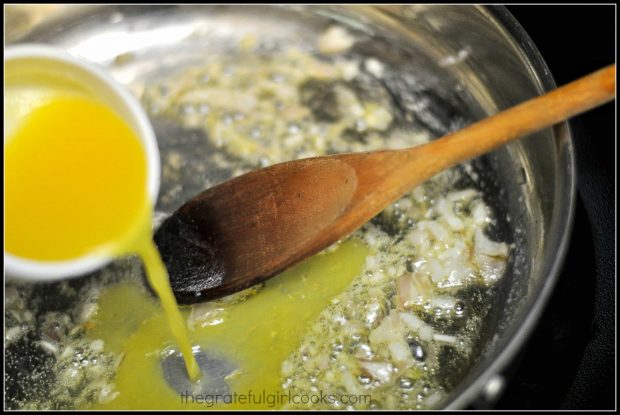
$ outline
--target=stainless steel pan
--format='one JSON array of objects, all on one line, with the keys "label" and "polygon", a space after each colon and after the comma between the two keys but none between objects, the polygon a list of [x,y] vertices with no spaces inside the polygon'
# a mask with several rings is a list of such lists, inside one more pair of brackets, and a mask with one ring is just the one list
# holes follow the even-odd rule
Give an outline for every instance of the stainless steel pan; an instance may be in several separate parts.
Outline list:
[{"label": "stainless steel pan", "polygon": [[[377,57],[393,66],[401,75],[385,81],[403,110],[412,113],[435,137],[553,88],[554,81],[541,55],[515,19],[503,7],[443,6],[356,6],[344,7],[302,6],[280,7],[254,6],[40,6],[9,6],[6,10],[6,35],[8,43],[41,42],[58,45],[110,69],[115,77],[139,94],[145,80],[163,76],[167,70],[189,65],[200,56],[242,36],[246,27],[276,42],[306,42],[335,20],[357,32],[363,40],[355,45],[355,54]],[[516,245],[508,270],[493,300],[492,311],[486,322],[477,357],[456,383],[445,406],[449,408],[462,408],[477,400],[481,404],[492,402],[502,389],[502,371],[522,345],[535,324],[552,289],[561,265],[571,227],[575,190],[575,173],[573,149],[567,124],[563,123],[512,144],[474,162],[474,167],[480,175],[486,200],[501,214],[495,231]],[[159,200],[158,211],[171,212],[185,199],[201,190],[200,185],[186,176],[182,192],[172,201]],[[183,144],[174,141],[180,132],[179,127],[153,122],[161,145],[183,148]],[[50,294],[52,288],[33,292],[53,308],[63,309],[63,296]],[[24,349],[34,355],[17,364],[26,374],[36,370],[39,360],[32,349]],[[11,376],[7,380],[8,405],[20,393]],[[164,192],[176,183],[161,183]],[[131,65],[117,65],[130,57]]]}]

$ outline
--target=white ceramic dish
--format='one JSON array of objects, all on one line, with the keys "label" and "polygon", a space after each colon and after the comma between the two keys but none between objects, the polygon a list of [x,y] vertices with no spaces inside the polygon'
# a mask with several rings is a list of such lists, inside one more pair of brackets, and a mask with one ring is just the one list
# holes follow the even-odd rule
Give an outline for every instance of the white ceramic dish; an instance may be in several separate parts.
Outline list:
[{"label": "white ceramic dish", "polygon": [[[74,56],[60,48],[35,44],[24,44],[6,48],[4,56],[5,80],[5,99],[7,90],[15,80],[19,80],[20,86],[24,86],[31,91],[36,90],[39,86],[44,90],[51,83],[80,89],[80,93],[85,93],[108,105],[132,127],[143,144],[147,160],[147,190],[152,203],[157,199],[160,181],[160,161],[156,138],[148,118],[136,98],[102,69],[94,64]],[[10,278],[18,278],[26,280],[51,280],[79,276],[95,270],[110,262],[112,257],[90,254],[68,261],[43,262],[18,257],[4,251],[5,275]],[[7,138],[7,132],[14,128],[9,124],[18,122],[20,118],[26,115],[27,111],[17,111],[7,106],[5,100],[5,143]],[[12,116],[7,117],[7,110],[13,110]]]}]

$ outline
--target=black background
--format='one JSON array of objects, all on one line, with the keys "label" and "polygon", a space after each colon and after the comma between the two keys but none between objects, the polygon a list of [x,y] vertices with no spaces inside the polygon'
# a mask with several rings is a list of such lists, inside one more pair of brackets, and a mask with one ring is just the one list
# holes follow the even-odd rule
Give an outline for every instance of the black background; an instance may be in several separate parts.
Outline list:
[{"label": "black background", "polygon": [[[613,409],[615,405],[615,229],[615,107],[612,103],[574,118],[570,122],[577,157],[578,179],[578,199],[571,243],[565,263],[556,288],[530,340],[508,371],[509,381],[504,394],[496,404],[496,409]],[[581,5],[553,5],[549,6],[506,6],[538,47],[558,85],[564,84],[614,62],[616,49],[615,32],[616,10],[614,5],[585,6]]]}]

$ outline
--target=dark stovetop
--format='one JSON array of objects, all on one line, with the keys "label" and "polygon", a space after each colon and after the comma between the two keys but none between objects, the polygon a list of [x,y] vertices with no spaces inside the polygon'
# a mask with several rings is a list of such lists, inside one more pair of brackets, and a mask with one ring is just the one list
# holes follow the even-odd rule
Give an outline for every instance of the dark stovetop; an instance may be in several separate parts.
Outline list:
[{"label": "dark stovetop", "polygon": [[[571,120],[570,125],[575,145],[578,173],[578,198],[571,242],[564,267],[555,290],[536,328],[526,346],[508,370],[509,380],[504,393],[494,408],[501,409],[613,409],[615,405],[615,235],[615,199],[614,194],[615,172],[615,104],[608,104]],[[616,46],[614,33],[616,10],[614,5],[600,6],[508,6],[509,10],[527,31],[545,59],[558,86],[614,62]]]}]

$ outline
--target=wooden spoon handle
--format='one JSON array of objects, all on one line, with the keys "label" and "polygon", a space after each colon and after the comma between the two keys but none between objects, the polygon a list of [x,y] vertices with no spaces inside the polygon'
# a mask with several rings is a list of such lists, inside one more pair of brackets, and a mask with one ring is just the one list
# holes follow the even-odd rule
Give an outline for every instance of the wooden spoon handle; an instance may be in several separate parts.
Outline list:
[{"label": "wooden spoon handle", "polygon": [[344,230],[353,231],[411,189],[438,173],[460,163],[488,152],[510,141],[552,125],[613,99],[615,95],[615,64],[605,68],[543,95],[524,102],[441,138],[424,145],[402,150],[379,151],[367,153],[353,153],[334,156],[355,169],[357,178],[357,189],[349,206],[349,212],[342,217],[335,232]]},{"label": "wooden spoon handle", "polygon": [[413,188],[438,173],[460,163],[488,152],[510,141],[552,125],[613,99],[615,95],[615,65],[612,65],[536,98],[527,101],[427,144],[403,150],[395,150],[345,154],[332,156],[354,168],[357,179],[357,187],[346,212],[322,235],[323,247],[336,240],[337,236],[349,234]]},{"label": "wooden spoon handle", "polygon": [[553,125],[566,119],[614,99],[616,70],[615,65],[611,65],[547,93],[482,120],[468,127],[425,145],[409,150],[419,164],[422,152],[427,163],[427,178],[447,168],[488,152],[512,140]]}]

